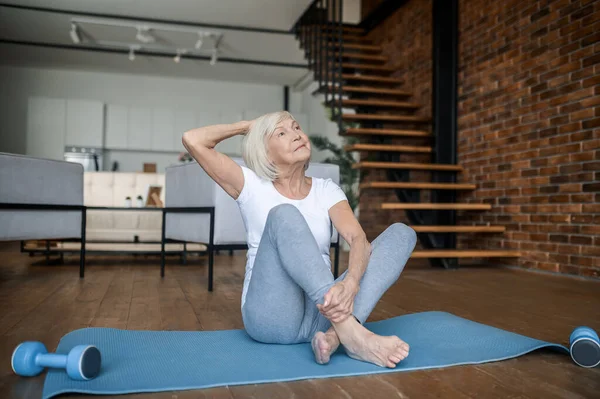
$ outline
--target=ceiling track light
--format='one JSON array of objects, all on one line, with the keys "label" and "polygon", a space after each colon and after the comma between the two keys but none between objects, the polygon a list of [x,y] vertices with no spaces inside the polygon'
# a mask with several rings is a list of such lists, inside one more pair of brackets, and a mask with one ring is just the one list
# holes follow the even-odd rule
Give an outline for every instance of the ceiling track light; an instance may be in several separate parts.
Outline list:
[{"label": "ceiling track light", "polygon": [[149,35],[150,28],[143,26],[137,26],[137,30],[136,39],[144,43],[152,43],[156,41],[155,37],[150,34]]},{"label": "ceiling track light", "polygon": [[75,23],[71,23],[70,37],[74,43],[79,44],[81,41],[81,39],[78,32],[78,27]]},{"label": "ceiling track light", "polygon": [[217,49],[213,49],[212,52],[211,60],[210,61],[210,65],[214,66],[216,64],[217,60]]},{"label": "ceiling track light", "polygon": [[134,61],[135,59],[135,51],[134,53],[135,49],[134,46],[131,46],[129,52],[129,59],[130,61]]},{"label": "ceiling track light", "polygon": [[200,49],[202,47],[203,41],[205,34],[204,32],[198,32],[198,35],[199,37],[195,45],[196,50],[197,49]]},{"label": "ceiling track light", "polygon": [[188,53],[186,49],[178,49],[176,53],[176,57],[175,55],[174,60],[175,63],[179,63],[181,59],[181,55]]}]

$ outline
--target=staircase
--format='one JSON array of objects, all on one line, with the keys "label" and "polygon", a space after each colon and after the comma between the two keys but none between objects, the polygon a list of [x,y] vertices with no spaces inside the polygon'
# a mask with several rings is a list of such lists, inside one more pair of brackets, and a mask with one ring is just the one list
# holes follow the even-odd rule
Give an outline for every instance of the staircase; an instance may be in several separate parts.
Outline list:
[{"label": "staircase", "polygon": [[[444,212],[480,212],[492,209],[490,204],[445,202],[423,202],[424,197],[435,199],[439,190],[449,190],[457,193],[477,190],[476,184],[412,181],[410,172],[419,171],[459,174],[465,170],[459,165],[432,162],[434,136],[430,133],[431,118],[415,115],[422,106],[411,100],[412,93],[402,88],[403,81],[393,76],[396,69],[382,53],[382,48],[366,38],[362,28],[341,23],[343,1],[339,0],[315,0],[296,24],[294,30],[319,86],[313,94],[325,97],[325,105],[331,109],[332,119],[339,125],[339,134],[344,137],[357,139],[358,143],[346,145],[343,150],[359,154],[360,160],[351,167],[363,171],[375,170],[384,171],[385,180],[362,182],[359,186],[361,194],[370,190],[391,190],[398,201],[380,204],[381,212],[388,212],[390,221],[397,220],[399,211],[404,211],[417,235],[422,248],[414,251],[411,257],[428,259],[432,265],[447,268],[458,268],[458,259],[471,258],[520,257],[520,251],[476,249],[457,249],[452,246],[457,240],[447,238],[457,234],[500,234],[505,232],[505,226],[477,225],[450,225],[441,223]],[[413,161],[424,157],[423,161]]]}]

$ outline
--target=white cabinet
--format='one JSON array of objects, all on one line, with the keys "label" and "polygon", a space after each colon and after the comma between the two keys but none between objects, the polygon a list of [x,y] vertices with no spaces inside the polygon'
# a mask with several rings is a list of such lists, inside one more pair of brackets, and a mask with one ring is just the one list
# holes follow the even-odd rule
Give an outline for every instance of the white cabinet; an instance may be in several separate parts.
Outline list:
[{"label": "white cabinet", "polygon": [[172,149],[174,130],[175,124],[174,111],[170,109],[160,108],[154,108],[152,115],[152,149],[158,151],[171,151]]},{"label": "white cabinet", "polygon": [[61,160],[64,160],[65,135],[66,123],[66,101],[62,99],[35,97],[30,97],[28,101],[27,123],[26,154],[33,157]]},{"label": "white cabinet", "polygon": [[66,102],[66,127],[65,144],[68,146],[75,146],[101,148],[103,144],[104,116],[104,103],[97,101],[73,99],[68,99]]},{"label": "white cabinet", "polygon": [[128,106],[109,104],[106,109],[106,126],[105,147],[108,149],[126,149],[128,141]]},{"label": "white cabinet", "polygon": [[145,107],[130,107],[129,110],[128,126],[127,147],[128,149],[137,150],[152,150],[152,136],[153,130],[152,126],[153,122],[152,109]]},{"label": "white cabinet", "polygon": [[172,148],[175,151],[181,152],[185,151],[182,142],[182,137],[185,132],[192,129],[199,127],[196,116],[194,111],[190,110],[177,110],[175,113],[175,124],[173,137]]}]

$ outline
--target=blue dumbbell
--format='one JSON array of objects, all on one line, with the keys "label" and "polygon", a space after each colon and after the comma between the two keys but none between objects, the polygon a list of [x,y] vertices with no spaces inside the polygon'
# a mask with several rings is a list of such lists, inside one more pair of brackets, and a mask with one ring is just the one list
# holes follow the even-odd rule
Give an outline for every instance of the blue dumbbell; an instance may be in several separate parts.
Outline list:
[{"label": "blue dumbbell", "polygon": [[35,376],[41,373],[45,367],[56,368],[65,368],[69,377],[76,380],[87,380],[95,378],[99,373],[101,366],[101,355],[99,350],[95,346],[89,345],[83,345],[75,346],[67,355],[59,354],[49,354],[43,343],[31,341],[20,343],[14,350],[11,361],[13,371],[20,376]]},{"label": "blue dumbbell", "polygon": [[570,350],[571,356],[575,363],[583,367],[592,368],[598,366],[600,363],[600,340],[598,334],[591,328],[584,326],[580,326],[573,331],[570,337]]}]

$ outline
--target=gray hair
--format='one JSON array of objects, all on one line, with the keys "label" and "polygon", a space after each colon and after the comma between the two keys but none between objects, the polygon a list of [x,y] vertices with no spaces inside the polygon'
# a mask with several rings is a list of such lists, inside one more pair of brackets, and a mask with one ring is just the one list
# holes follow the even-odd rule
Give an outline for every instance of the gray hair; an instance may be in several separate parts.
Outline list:
[{"label": "gray hair", "polygon": [[272,181],[276,180],[278,176],[278,172],[276,167],[268,157],[267,148],[267,141],[274,132],[278,124],[285,120],[289,119],[296,120],[288,111],[279,111],[277,112],[269,113],[261,116],[255,120],[252,127],[244,137],[242,155],[247,167],[254,171],[260,177]]}]

